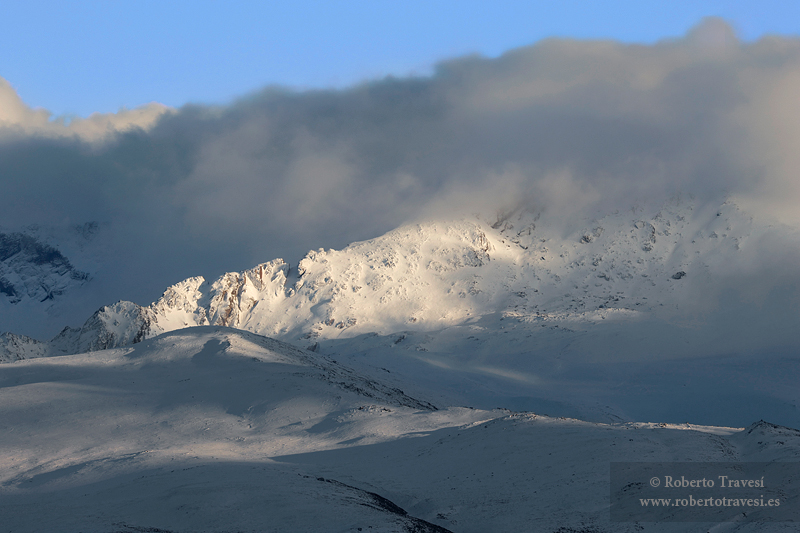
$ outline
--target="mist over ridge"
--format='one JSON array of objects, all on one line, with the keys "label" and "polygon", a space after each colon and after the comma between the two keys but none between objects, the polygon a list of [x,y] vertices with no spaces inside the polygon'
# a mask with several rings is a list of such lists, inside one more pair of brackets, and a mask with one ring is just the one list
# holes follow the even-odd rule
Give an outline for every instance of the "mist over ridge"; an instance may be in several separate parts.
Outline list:
[{"label": "mist over ridge", "polygon": [[[212,278],[278,257],[294,263],[310,249],[343,247],[421,218],[448,219],[479,211],[489,216],[521,206],[545,213],[568,234],[595,217],[639,204],[658,205],[676,196],[692,196],[699,206],[716,206],[728,199],[756,218],[788,226],[777,231],[789,234],[797,225],[800,112],[799,39],[769,36],[751,44],[741,43],[723,21],[709,18],[681,39],[646,45],[553,39],[507,52],[499,58],[462,57],[440,63],[431,77],[380,79],[342,90],[297,91],[269,86],[225,106],[188,105],[174,110],[152,107],[68,123],[49,120],[46,111],[27,108],[6,83],[0,85],[0,229],[9,232],[31,228],[73,228],[95,221],[104,255],[92,276],[96,293],[86,305],[95,307],[121,299],[147,303],[155,300],[165,287],[194,274]],[[794,256],[782,241],[749,260],[753,269],[770,269]]]}]

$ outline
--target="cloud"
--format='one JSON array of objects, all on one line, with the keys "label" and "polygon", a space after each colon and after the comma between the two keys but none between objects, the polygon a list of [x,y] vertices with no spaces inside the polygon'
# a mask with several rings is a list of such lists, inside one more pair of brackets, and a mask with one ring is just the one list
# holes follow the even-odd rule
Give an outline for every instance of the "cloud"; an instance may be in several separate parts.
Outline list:
[{"label": "cloud", "polygon": [[311,248],[340,246],[378,235],[416,217],[502,209],[523,201],[567,218],[626,206],[636,202],[659,202],[678,194],[692,194],[704,203],[732,196],[759,216],[772,216],[791,225],[798,225],[800,116],[800,39],[769,37],[754,43],[741,43],[725,22],[710,18],[682,38],[644,46],[605,41],[548,40],[490,59],[471,55],[440,63],[430,77],[387,78],[340,90],[295,91],[270,87],[222,107],[188,105],[175,111],[156,105],[65,122],[23,104],[6,81],[0,81],[0,226],[11,228],[34,223],[60,225],[95,220],[111,228],[117,275],[127,288],[113,297],[150,302],[166,285],[191,275],[213,276],[280,256],[294,262]]},{"label": "cloud", "polygon": [[32,109],[24,103],[7,80],[0,78],[0,141],[11,138],[28,136],[49,137],[71,137],[90,142],[102,142],[118,133],[137,128],[146,130],[153,125],[163,114],[172,111],[167,107],[156,102],[131,110],[123,109],[116,113],[96,113],[87,118],[75,118],[68,121],[64,117],[53,120],[51,113],[43,109]]},{"label": "cloud", "polygon": [[50,114],[43,110],[32,110],[25,105],[11,86],[6,80],[0,78],[0,123],[5,127],[17,126],[24,124],[30,125],[43,123],[47,121]]}]

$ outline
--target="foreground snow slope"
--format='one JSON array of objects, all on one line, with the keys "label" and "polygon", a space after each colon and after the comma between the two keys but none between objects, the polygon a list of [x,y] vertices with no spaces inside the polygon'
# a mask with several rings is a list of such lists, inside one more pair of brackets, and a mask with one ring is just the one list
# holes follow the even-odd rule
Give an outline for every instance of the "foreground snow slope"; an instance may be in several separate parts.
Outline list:
[{"label": "foreground snow slope", "polygon": [[[608,478],[610,461],[772,461],[795,460],[800,452],[800,433],[761,422],[748,430],[660,424],[600,424],[505,411],[433,406],[438,390],[415,396],[378,377],[353,370],[326,357],[245,332],[207,326],[178,331],[125,348],[75,355],[33,359],[0,366],[0,487],[4,531],[101,532],[123,531],[210,532],[253,531],[461,531],[685,531],[687,524],[609,523]],[[764,524],[756,514],[724,526],[726,531],[781,531],[782,524]]]}]

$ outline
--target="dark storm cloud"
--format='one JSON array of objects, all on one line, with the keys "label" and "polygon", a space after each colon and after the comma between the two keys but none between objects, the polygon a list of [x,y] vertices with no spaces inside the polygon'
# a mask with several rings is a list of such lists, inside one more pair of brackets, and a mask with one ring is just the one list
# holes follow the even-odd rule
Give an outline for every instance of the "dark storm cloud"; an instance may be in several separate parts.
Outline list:
[{"label": "dark storm cloud", "polygon": [[729,195],[756,212],[792,219],[800,190],[793,170],[800,167],[797,144],[800,139],[800,40],[770,37],[753,44],[741,44],[723,22],[710,19],[683,39],[644,46],[553,39],[494,58],[468,57],[440,63],[431,77],[379,80],[343,90],[296,92],[271,87],[224,107],[187,106],[170,112],[156,106],[64,125],[47,121],[47,114],[22,107],[8,86],[0,87],[0,125],[0,187],[0,225],[9,229],[31,224],[69,224],[95,220],[109,228],[128,293],[113,296],[149,302],[167,285],[190,275],[216,275],[277,257],[296,262],[309,248],[338,247],[383,233],[416,216],[505,209],[517,201],[569,216],[687,193],[709,202]]}]

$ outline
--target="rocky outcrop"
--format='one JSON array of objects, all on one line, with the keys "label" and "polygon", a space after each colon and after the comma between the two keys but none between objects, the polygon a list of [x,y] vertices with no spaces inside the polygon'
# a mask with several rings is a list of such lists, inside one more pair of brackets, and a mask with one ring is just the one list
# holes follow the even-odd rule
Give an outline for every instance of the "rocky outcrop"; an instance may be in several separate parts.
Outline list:
[{"label": "rocky outcrop", "polygon": [[11,333],[0,334],[0,363],[12,362],[20,360],[46,356],[50,354],[50,345],[22,335],[18,335]]},{"label": "rocky outcrop", "polygon": [[88,352],[118,347],[139,342],[150,337],[150,327],[153,320],[153,313],[151,309],[142,307],[134,303],[121,301],[109,306],[104,306],[92,315],[81,328],[64,328],[50,343],[53,353],[67,354]]}]

